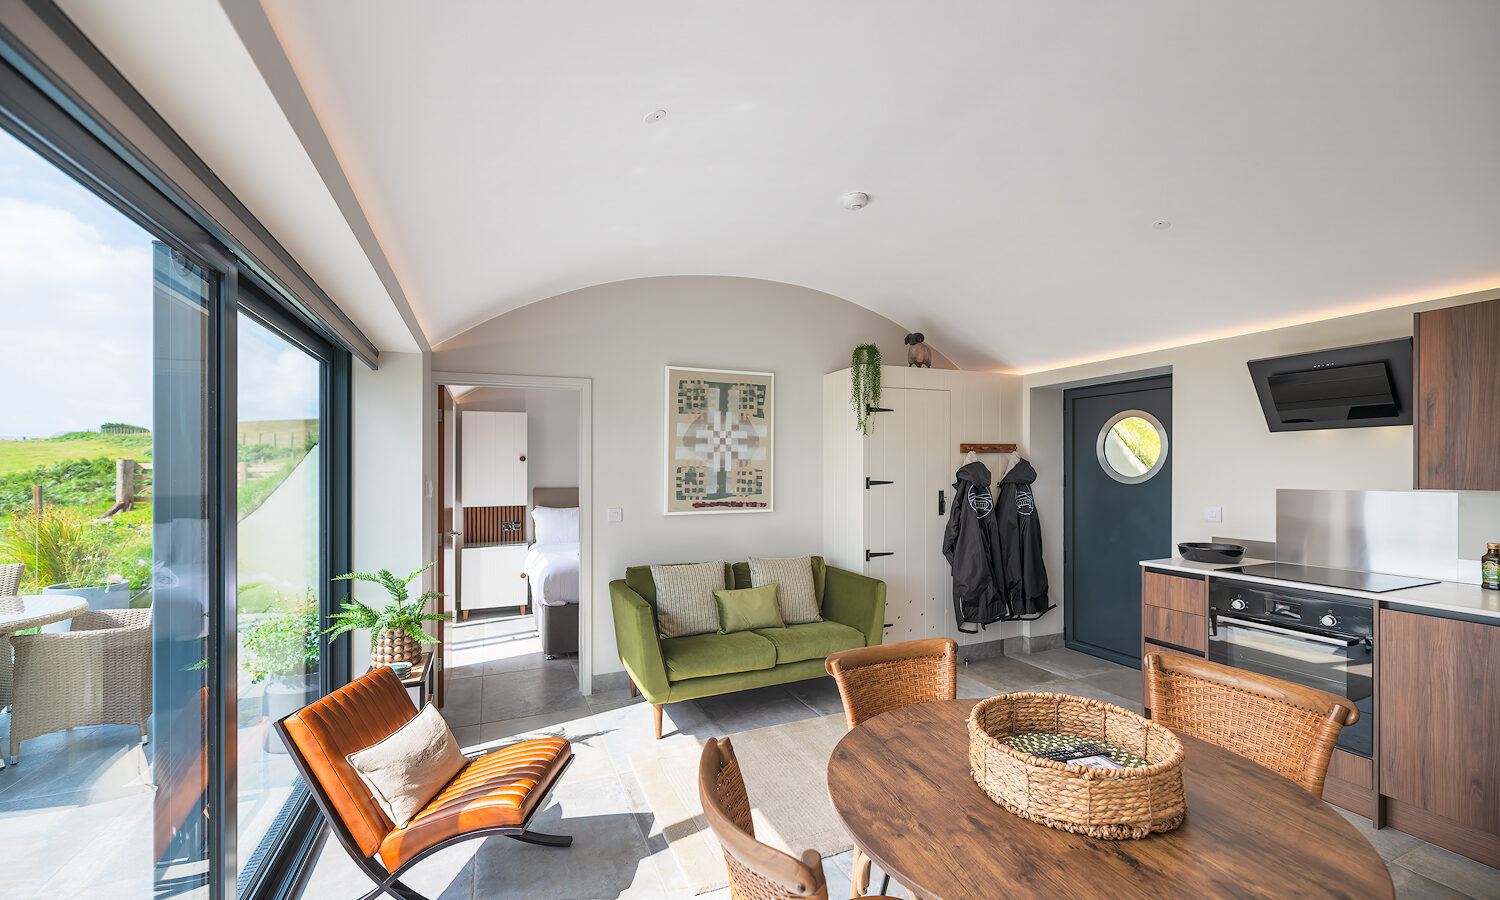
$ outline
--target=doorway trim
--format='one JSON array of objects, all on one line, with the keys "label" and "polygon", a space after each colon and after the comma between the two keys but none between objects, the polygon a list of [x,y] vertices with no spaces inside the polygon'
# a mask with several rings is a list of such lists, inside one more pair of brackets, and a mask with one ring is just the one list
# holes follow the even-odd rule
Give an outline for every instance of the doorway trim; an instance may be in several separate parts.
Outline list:
[{"label": "doorway trim", "polygon": [[[459,385],[523,389],[568,390],[577,392],[579,415],[578,427],[579,535],[580,564],[579,571],[579,644],[578,665],[579,691],[586,696],[592,693],[592,663],[594,608],[592,561],[592,379],[588,378],[433,371],[427,390],[431,395],[434,387]],[[432,449],[436,449],[436,435]]]}]

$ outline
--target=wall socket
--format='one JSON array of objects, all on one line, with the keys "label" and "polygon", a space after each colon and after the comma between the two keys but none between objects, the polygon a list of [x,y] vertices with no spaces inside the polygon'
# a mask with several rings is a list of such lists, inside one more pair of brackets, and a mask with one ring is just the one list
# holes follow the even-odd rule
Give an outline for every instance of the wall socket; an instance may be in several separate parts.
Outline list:
[{"label": "wall socket", "polygon": [[623,521],[623,512],[622,508],[616,507],[607,508],[607,522],[612,523],[619,523]]},{"label": "wall socket", "polygon": [[1206,506],[1204,509],[1204,521],[1211,523],[1222,523],[1222,507],[1216,506]]}]

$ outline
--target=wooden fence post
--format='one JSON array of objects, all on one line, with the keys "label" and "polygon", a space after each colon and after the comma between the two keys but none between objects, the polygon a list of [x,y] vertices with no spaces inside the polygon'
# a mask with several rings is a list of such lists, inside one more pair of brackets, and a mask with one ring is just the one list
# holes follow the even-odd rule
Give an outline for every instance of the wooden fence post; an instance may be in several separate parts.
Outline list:
[{"label": "wooden fence post", "polygon": [[116,493],[115,510],[128,510],[133,509],[136,495],[135,484],[135,470],[136,464],[133,459],[116,459]]},{"label": "wooden fence post", "polygon": [[43,510],[43,493],[41,484],[34,484],[32,488],[33,510],[36,517],[40,520]]}]

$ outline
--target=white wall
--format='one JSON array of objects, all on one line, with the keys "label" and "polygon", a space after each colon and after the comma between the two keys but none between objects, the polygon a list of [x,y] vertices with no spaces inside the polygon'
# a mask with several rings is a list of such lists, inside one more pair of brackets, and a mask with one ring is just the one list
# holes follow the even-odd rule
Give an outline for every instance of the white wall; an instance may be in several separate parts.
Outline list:
[{"label": "white wall", "polygon": [[[742,278],[682,276],[623,281],[572,292],[504,314],[438,346],[433,353],[433,368],[440,371],[585,377],[593,380],[593,417],[594,571],[591,596],[595,673],[619,671],[607,585],[634,564],[818,553],[822,550],[822,375],[847,366],[854,345],[877,341],[887,361],[905,362],[902,326],[837,297],[790,285]],[[768,513],[666,517],[662,514],[664,369],[667,364],[775,372],[775,512]],[[622,507],[623,523],[605,523],[607,507]],[[934,365],[952,365],[939,356]]]},{"label": "white wall", "polygon": [[[426,441],[435,402],[426,387],[428,371],[421,353],[381,353],[381,368],[373,371],[359,362],[353,365],[353,565],[356,571],[374,571],[385,567],[402,576],[430,561],[431,503],[424,496],[431,452]],[[369,665],[369,634],[362,633],[353,641],[353,673],[360,673]],[[388,597],[378,585],[356,583],[355,595],[370,606],[383,606]]]},{"label": "white wall", "polygon": [[[1062,601],[1062,390],[1067,387],[1169,371],[1173,376],[1173,463],[1172,541],[1205,540],[1214,535],[1269,541],[1275,540],[1275,491],[1279,488],[1374,490],[1410,490],[1413,485],[1413,427],[1401,426],[1271,433],[1268,429],[1245,363],[1252,359],[1298,353],[1412,335],[1413,312],[1500,297],[1499,289],[1026,375],[1022,379],[1022,415],[1028,450],[1041,475],[1035,488],[1044,529],[1045,558],[1057,603]],[[1033,635],[1062,630],[1061,608],[1030,627]],[[1204,522],[1204,506],[1222,506],[1223,523]]]}]

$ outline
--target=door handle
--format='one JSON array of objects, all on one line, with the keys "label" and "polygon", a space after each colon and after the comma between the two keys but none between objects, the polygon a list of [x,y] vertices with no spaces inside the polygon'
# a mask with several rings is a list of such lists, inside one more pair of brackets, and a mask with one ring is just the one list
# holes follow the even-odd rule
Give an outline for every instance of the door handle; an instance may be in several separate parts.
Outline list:
[{"label": "door handle", "polygon": [[1219,613],[1216,618],[1233,626],[1290,637],[1296,639],[1342,647],[1352,646],[1361,642],[1356,638],[1343,638],[1281,627]]},{"label": "door handle", "polygon": [[874,486],[894,484],[894,481],[882,480],[876,480],[866,476],[866,482],[865,486],[867,490]]},{"label": "door handle", "polygon": [[938,490],[938,516],[942,516],[945,515],[945,490]]},{"label": "door handle", "polygon": [[867,562],[878,557],[885,557],[894,555],[894,552],[882,552],[872,551],[867,549],[865,552],[865,557]]}]

